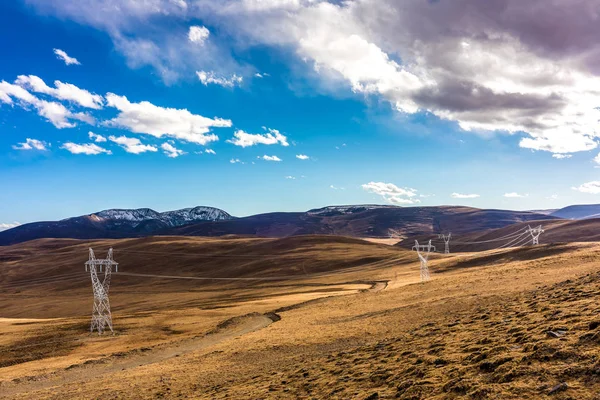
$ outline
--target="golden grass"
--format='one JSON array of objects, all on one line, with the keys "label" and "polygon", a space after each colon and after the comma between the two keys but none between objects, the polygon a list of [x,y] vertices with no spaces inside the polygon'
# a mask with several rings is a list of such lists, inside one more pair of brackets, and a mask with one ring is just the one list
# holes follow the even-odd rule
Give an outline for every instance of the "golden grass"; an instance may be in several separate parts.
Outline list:
[{"label": "golden grass", "polygon": [[[434,257],[431,263],[432,281],[424,285],[418,282],[418,265],[413,254],[387,246],[348,241],[326,243],[306,238],[298,241],[261,243],[272,252],[280,244],[280,263],[225,266],[232,274],[243,270],[243,276],[274,276],[283,272],[297,274],[295,279],[246,283],[212,282],[166,282],[156,277],[137,283],[132,276],[114,282],[115,325],[119,333],[115,337],[101,338],[86,335],[87,318],[83,309],[80,316],[44,321],[0,319],[0,387],[0,397],[13,398],[88,398],[358,398],[499,398],[532,399],[546,396],[556,386],[564,382],[552,395],[556,398],[593,399],[600,390],[600,340],[596,338],[597,296],[600,292],[599,245],[592,243]],[[36,292],[23,292],[0,297],[0,309],[29,318],[42,314]],[[89,307],[90,295],[83,291],[59,292],[50,310],[71,300]],[[65,339],[62,344],[36,345],[28,354],[16,348],[49,341],[57,335]],[[313,274],[300,272],[301,264],[312,258],[316,266]],[[26,294],[27,309],[16,312],[17,294]],[[189,274],[209,271],[187,263],[181,269]],[[200,242],[172,238],[183,250]],[[363,266],[360,260],[381,257]],[[73,244],[79,252],[86,244]],[[252,251],[251,238],[245,251]],[[333,271],[325,271],[328,261]],[[363,291],[372,286],[379,291]],[[214,245],[227,246],[217,240]]]}]

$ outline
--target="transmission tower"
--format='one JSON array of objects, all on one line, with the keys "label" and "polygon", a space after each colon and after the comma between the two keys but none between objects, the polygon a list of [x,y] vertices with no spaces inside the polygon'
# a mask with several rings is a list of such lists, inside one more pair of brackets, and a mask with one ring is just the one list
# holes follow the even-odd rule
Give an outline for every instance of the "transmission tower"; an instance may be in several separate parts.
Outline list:
[{"label": "transmission tower", "polygon": [[[427,245],[420,245],[416,239],[415,241],[415,245],[412,249],[416,249],[420,262],[420,272],[421,282],[426,282],[430,280],[430,276],[428,266],[427,264],[429,255],[432,249],[435,251],[435,247],[431,245],[431,239]],[[423,249],[423,253],[421,252]]]},{"label": "transmission tower", "polygon": [[539,227],[532,228],[528,226],[529,233],[531,234],[532,238],[532,245],[539,245],[539,238],[542,233],[544,233],[544,230],[543,230],[541,225],[537,226]]},{"label": "transmission tower", "polygon": [[[98,334],[102,334],[105,330],[106,325],[114,334],[112,322],[109,299],[108,295],[113,265],[118,273],[118,264],[113,259],[113,250],[110,248],[106,259],[96,259],[92,247],[89,250],[89,259],[85,264],[85,271],[90,271],[92,286],[94,294],[94,301],[90,332],[97,330]],[[104,268],[104,276],[101,282],[98,272],[102,273]]]},{"label": "transmission tower", "polygon": [[451,237],[451,233],[448,233],[448,235],[440,234],[438,237],[443,240],[445,245],[445,249],[444,253],[447,254],[449,254],[450,253],[449,244]]},{"label": "transmission tower", "polygon": [[400,240],[404,237],[403,236],[399,231],[393,229],[389,229],[388,232],[390,240],[391,239],[395,239]]}]

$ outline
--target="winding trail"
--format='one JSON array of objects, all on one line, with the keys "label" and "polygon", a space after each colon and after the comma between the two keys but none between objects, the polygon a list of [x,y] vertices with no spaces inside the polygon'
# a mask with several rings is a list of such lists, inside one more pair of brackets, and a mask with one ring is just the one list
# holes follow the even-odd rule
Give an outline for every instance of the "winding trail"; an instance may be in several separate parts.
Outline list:
[{"label": "winding trail", "polygon": [[[49,389],[76,382],[87,382],[95,379],[99,376],[161,362],[193,352],[204,350],[221,343],[266,328],[274,322],[278,321],[282,318],[278,313],[302,307],[315,301],[324,301],[328,298],[357,293],[349,291],[349,293],[331,295],[303,302],[263,314],[253,313],[232,318],[222,322],[212,331],[203,336],[183,340],[179,342],[158,345],[152,348],[145,348],[134,350],[124,353],[117,353],[100,359],[90,360],[80,364],[76,364],[47,375],[37,376],[15,382],[0,382],[0,399],[11,398],[17,395],[30,394],[39,390]],[[337,285],[362,283],[371,285],[371,287],[361,291],[372,293],[380,292],[387,287],[387,281],[377,281],[375,282],[349,282]]]}]

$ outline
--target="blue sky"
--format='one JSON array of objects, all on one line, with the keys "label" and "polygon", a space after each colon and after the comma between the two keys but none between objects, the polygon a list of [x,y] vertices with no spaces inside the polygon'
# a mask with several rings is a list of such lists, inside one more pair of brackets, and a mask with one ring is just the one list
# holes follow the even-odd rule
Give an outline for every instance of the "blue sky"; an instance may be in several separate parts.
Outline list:
[{"label": "blue sky", "polygon": [[[459,204],[485,208],[530,209],[557,208],[573,203],[597,203],[600,190],[597,165],[596,99],[582,88],[598,86],[597,77],[586,68],[574,66],[571,55],[539,51],[540,45],[510,25],[505,32],[517,39],[492,48],[476,41],[478,30],[462,32],[442,47],[452,56],[444,59],[430,33],[431,49],[416,49],[396,38],[394,24],[378,23],[376,32],[360,8],[374,5],[365,0],[337,3],[275,0],[261,3],[247,0],[210,1],[150,0],[156,7],[140,8],[135,0],[60,2],[30,0],[0,3],[0,83],[0,225],[58,219],[106,209],[148,207],[161,211],[200,205],[216,206],[238,216],[275,211],[302,211],[324,205],[370,203],[409,205]],[[446,11],[429,2],[426,8],[402,10],[433,21]],[[501,73],[491,76],[467,70],[489,66],[496,56],[506,61]],[[550,75],[574,77],[564,86],[543,79],[549,64],[559,69]],[[425,34],[413,25],[401,33],[416,40]],[[541,79],[536,83],[525,77],[533,67]],[[466,72],[456,72],[458,59]]]}]

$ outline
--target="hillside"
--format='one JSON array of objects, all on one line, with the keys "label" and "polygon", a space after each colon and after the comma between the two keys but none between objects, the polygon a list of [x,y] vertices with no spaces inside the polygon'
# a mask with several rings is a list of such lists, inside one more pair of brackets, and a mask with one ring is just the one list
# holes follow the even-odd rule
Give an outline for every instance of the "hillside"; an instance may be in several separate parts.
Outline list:
[{"label": "hillside", "polygon": [[[481,398],[524,399],[552,398],[594,400],[600,387],[597,378],[598,318],[595,303],[599,291],[598,244],[541,245],[533,248],[431,257],[431,282],[419,283],[419,264],[414,253],[390,246],[377,245],[350,238],[307,236],[278,239],[177,237],[87,241],[69,240],[41,240],[0,248],[3,282],[0,293],[0,399],[19,399],[87,399],[105,398],[292,399],[300,398],[415,399]],[[115,335],[90,335],[88,330],[92,296],[89,279],[82,266],[89,244],[100,257],[108,246],[114,246],[120,272],[114,275],[110,293]]]},{"label": "hillside", "polygon": [[[535,227],[541,225],[545,232],[539,238],[539,244],[547,244],[581,242],[595,242],[600,241],[600,219],[587,219],[583,220],[543,220],[523,222],[493,230],[463,234],[453,234],[450,242],[451,252],[476,252],[490,250],[500,247],[510,247],[531,244],[531,236],[524,234],[528,226]],[[415,235],[398,243],[398,247],[411,248],[416,240],[425,244],[430,238],[438,251],[444,251],[444,242],[435,235]]]},{"label": "hillside", "polygon": [[[154,290],[152,298],[147,300],[146,306],[165,307],[167,303],[155,303],[161,299],[159,293],[205,288],[225,283],[232,288],[240,286],[249,289],[264,282],[289,280],[368,265],[382,266],[394,262],[413,262],[413,255],[401,249],[369,243],[358,239],[333,236],[301,236],[277,239],[257,238],[223,238],[157,237],[130,239],[84,241],[68,239],[42,239],[0,248],[0,289],[4,295],[0,297],[1,317],[32,316],[58,317],[68,314],[87,314],[89,310],[76,303],[59,306],[52,301],[40,302],[34,295],[44,293],[58,300],[68,292],[70,296],[90,297],[89,273],[85,273],[84,264],[88,259],[88,248],[93,247],[97,258],[104,258],[109,247],[113,248],[114,258],[119,264],[119,272],[113,276],[114,289],[119,293]],[[152,279],[153,275],[174,276],[192,279]],[[26,294],[24,302],[12,303],[11,294],[20,298]],[[128,310],[132,307],[116,302],[117,309]]]},{"label": "hillside", "polygon": [[555,211],[550,214],[551,215],[559,218],[566,219],[579,219],[598,218],[600,215],[600,204],[590,204],[588,205],[571,205]]},{"label": "hillside", "polygon": [[85,239],[108,238],[121,238],[147,236],[158,230],[175,227],[199,221],[215,221],[232,219],[233,217],[224,211],[216,208],[200,206],[161,213],[148,208],[136,209],[110,209],[87,215],[69,218],[58,221],[35,222],[21,225],[11,229],[0,232],[0,245],[8,245],[41,238],[66,238]]},{"label": "hillside", "polygon": [[359,205],[355,206],[333,206],[302,212],[283,212],[262,214],[239,218],[234,218],[224,211],[208,207],[200,207],[173,212],[159,213],[149,209],[129,210],[110,210],[55,222],[41,222],[22,225],[0,233],[0,245],[8,245],[41,238],[73,238],[77,239],[130,238],[154,235],[192,236],[213,237],[227,235],[240,235],[264,237],[283,237],[295,235],[333,235],[381,238],[387,237],[390,227],[405,235],[417,235],[448,231],[467,233],[498,228],[523,221],[550,219],[554,217],[528,212],[501,210],[486,210],[454,206],[424,207],[408,207]]},{"label": "hillside", "polygon": [[346,208],[343,212],[338,209],[327,208],[310,211],[306,213],[276,213],[264,214],[224,221],[207,222],[187,225],[182,227],[160,231],[164,234],[194,236],[216,236],[230,234],[240,234],[273,237],[308,234],[329,234],[356,237],[388,237],[389,229],[394,229],[404,235],[416,235],[429,234],[451,230],[458,233],[467,233],[502,227],[523,221],[553,219],[554,217],[524,212],[501,210],[484,210],[466,207],[439,206],[441,207],[392,207],[374,208],[362,207]]}]

